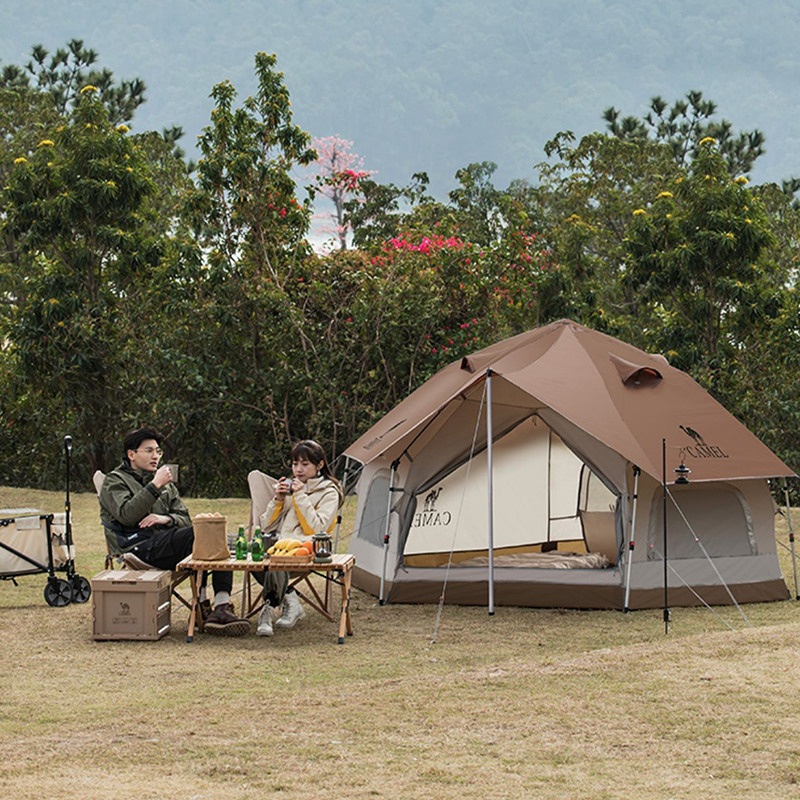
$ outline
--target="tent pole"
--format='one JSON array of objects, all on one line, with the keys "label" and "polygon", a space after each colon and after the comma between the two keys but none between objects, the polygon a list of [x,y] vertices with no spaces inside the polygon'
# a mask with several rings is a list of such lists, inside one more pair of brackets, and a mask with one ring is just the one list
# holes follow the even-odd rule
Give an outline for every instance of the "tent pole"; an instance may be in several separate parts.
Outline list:
[{"label": "tent pole", "polygon": [[394,461],[391,466],[391,470],[387,503],[386,522],[383,543],[383,560],[380,584],[379,603],[381,606],[385,604],[385,580],[390,536],[389,535],[391,510],[392,504],[392,496],[394,489],[394,480],[398,461]]},{"label": "tent pole", "polygon": [[630,608],[629,604],[631,583],[631,573],[633,554],[635,543],[635,533],[638,493],[639,478],[641,471],[639,467],[635,465],[633,466],[634,482],[632,513],[628,551],[628,559],[626,567],[625,597],[624,600],[623,613],[630,613]]},{"label": "tent pole", "polygon": [[493,517],[493,450],[492,391],[492,370],[487,368],[486,379],[487,410],[486,414],[487,436],[487,478],[488,500],[488,548],[489,562],[488,601],[489,605],[488,612],[490,616],[494,616],[494,540]]},{"label": "tent pole", "polygon": [[[333,550],[334,554],[338,552],[338,547],[342,517],[343,504],[341,509],[340,507],[337,517],[334,543]],[[349,457],[345,456],[344,468],[342,486],[343,492],[346,500],[346,492],[348,472],[349,462]]]},{"label": "tent pole", "polygon": [[664,571],[664,603],[663,616],[665,628],[665,634],[669,634],[670,615],[668,597],[668,561],[667,538],[667,493],[666,470],[666,440],[662,438],[662,484],[663,506],[663,549]]},{"label": "tent pole", "polygon": [[795,594],[795,599],[800,601],[800,592],[798,592],[798,579],[797,564],[795,550],[795,537],[794,535],[787,481],[783,477],[782,484],[784,491],[787,513],[787,517],[789,528],[789,538],[791,549],[792,560],[794,576]]}]

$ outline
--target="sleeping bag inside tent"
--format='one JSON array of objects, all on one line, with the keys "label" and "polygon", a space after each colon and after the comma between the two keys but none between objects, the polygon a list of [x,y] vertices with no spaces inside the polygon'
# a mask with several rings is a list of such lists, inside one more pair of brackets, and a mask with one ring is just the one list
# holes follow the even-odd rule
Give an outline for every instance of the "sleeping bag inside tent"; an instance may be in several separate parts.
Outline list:
[{"label": "sleeping bag inside tent", "polygon": [[[490,346],[444,368],[397,406],[344,453],[361,464],[357,515],[350,550],[357,558],[353,584],[387,602],[438,602],[447,576],[445,600],[456,604],[488,604],[491,578],[493,601],[500,605],[589,608],[651,608],[663,601],[664,561],[662,439],[667,441],[667,541],[670,605],[722,604],[787,599],[788,593],[777,560],[773,503],[766,479],[794,473],[685,373],[670,367],[667,361],[566,319]],[[674,484],[680,463],[691,469],[688,485]]]}]

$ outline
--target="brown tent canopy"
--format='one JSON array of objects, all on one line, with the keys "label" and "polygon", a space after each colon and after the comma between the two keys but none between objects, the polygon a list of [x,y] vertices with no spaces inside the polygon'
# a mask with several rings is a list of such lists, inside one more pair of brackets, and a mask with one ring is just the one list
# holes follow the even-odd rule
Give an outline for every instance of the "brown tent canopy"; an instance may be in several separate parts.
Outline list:
[{"label": "brown tent canopy", "polygon": [[[430,602],[440,597],[445,565],[457,565],[448,582],[447,602],[492,604],[496,585],[498,605],[640,608],[659,604],[663,584],[662,439],[667,441],[667,475],[672,497],[669,508],[670,595],[674,604],[730,602],[729,588],[740,602],[786,598],[787,592],[777,561],[772,501],[765,478],[794,475],[788,467],[693,380],[663,359],[566,319],[498,343],[448,365],[397,406],[344,453],[362,464],[355,532],[349,548],[359,559],[353,581],[361,588],[394,602]],[[683,462],[690,470],[690,485],[675,485],[675,469]],[[487,434],[487,409],[491,405],[491,440]],[[489,442],[497,453],[489,469]],[[635,535],[645,546],[631,547]]]},{"label": "brown tent canopy", "polygon": [[385,453],[394,459],[411,446],[419,432],[456,399],[484,381],[487,368],[499,379],[495,381],[495,404],[516,407],[522,415],[543,407],[550,409],[654,477],[661,478],[662,437],[669,446],[668,473],[671,477],[682,456],[692,472],[692,482],[791,476],[795,473],[688,375],[669,366],[662,355],[650,355],[630,345],[569,320],[562,320],[508,339],[448,365],[408,397],[344,452],[365,464]]}]

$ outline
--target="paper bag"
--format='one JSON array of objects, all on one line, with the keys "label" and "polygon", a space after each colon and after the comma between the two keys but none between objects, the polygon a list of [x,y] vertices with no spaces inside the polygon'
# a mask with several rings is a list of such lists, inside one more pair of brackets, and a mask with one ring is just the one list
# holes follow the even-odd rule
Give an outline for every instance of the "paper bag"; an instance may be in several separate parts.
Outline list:
[{"label": "paper bag", "polygon": [[227,543],[227,517],[219,515],[201,514],[195,516],[193,520],[194,540],[192,558],[198,560],[219,560],[228,559],[230,555]]}]

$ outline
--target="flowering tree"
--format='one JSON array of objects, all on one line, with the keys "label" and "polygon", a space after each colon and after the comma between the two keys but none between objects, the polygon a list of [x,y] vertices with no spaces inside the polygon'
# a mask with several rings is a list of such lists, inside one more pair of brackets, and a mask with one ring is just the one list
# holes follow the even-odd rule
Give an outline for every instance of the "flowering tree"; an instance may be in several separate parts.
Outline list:
[{"label": "flowering tree", "polygon": [[341,249],[346,249],[349,224],[345,222],[345,204],[347,200],[359,194],[361,181],[376,172],[363,169],[363,158],[350,150],[354,143],[337,136],[313,139],[313,146],[317,152],[316,171],[313,176],[317,191],[334,203],[334,212],[329,215],[322,215],[333,220],[333,226],[327,225],[322,228],[322,232],[334,234],[338,239]]}]

